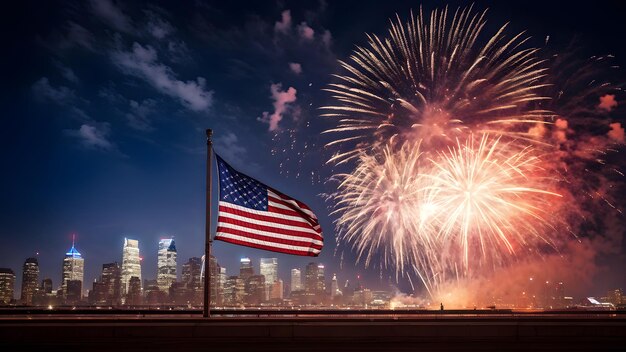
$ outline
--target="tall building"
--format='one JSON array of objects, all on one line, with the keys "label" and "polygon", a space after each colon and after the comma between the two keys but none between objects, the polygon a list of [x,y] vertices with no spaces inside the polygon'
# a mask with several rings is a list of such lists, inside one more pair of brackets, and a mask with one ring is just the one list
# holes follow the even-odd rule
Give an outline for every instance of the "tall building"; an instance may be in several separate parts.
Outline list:
[{"label": "tall building", "polygon": [[277,258],[260,258],[260,274],[264,276],[266,283],[272,283],[278,280],[278,262]]},{"label": "tall building", "polygon": [[299,269],[295,268],[291,270],[291,280],[290,284],[291,288],[291,292],[298,291],[300,291],[304,288],[302,287],[301,270]]},{"label": "tall building", "polygon": [[53,291],[53,284],[51,278],[46,278],[41,281],[38,291],[33,299],[33,305],[38,306],[45,306],[56,305],[59,303],[57,295],[57,292]]},{"label": "tall building", "polygon": [[116,306],[121,304],[121,268],[117,262],[103,264],[102,272],[100,280],[104,294],[104,299],[105,303],[112,306]]},{"label": "tall building", "polygon": [[[219,276],[221,269],[219,264],[215,256],[211,255],[209,263],[210,271],[210,301],[212,305],[220,304],[220,297],[219,280]],[[202,283],[204,286],[204,282],[205,274],[204,272],[205,268],[205,254],[202,257]]]},{"label": "tall building", "polygon": [[[73,238],[72,246],[68,252],[65,255],[63,262],[62,289],[63,297],[67,299],[68,293],[68,281],[80,281],[81,291],[84,277],[84,260],[79,252],[75,249],[75,238]],[[75,292],[78,286],[75,282],[72,286],[73,291],[72,296],[78,295],[78,302],[82,297],[82,292]]]},{"label": "tall building", "polygon": [[12,300],[14,295],[15,275],[13,271],[9,268],[0,268],[0,305],[4,305],[9,304]]},{"label": "tall building", "polygon": [[93,283],[92,288],[89,292],[88,297],[88,301],[90,305],[107,305],[107,294],[106,285],[101,281],[95,280]]},{"label": "tall building", "polygon": [[277,258],[260,258],[260,274],[265,277],[266,293],[266,299],[270,299],[273,283],[278,280],[278,262]]},{"label": "tall building", "polygon": [[241,305],[243,302],[245,294],[245,284],[244,280],[237,276],[229,276],[226,280],[224,286],[224,305],[229,306],[234,306]]},{"label": "tall building", "polygon": [[82,290],[83,280],[67,280],[66,285],[66,291],[65,304],[76,304],[82,300]]},{"label": "tall building", "polygon": [[277,279],[270,285],[271,291],[270,289],[269,300],[274,301],[274,302],[279,301],[279,302],[283,300],[283,293],[284,287],[283,282],[281,279]]},{"label": "tall building", "polygon": [[245,280],[245,303],[251,305],[258,305],[266,300],[266,293],[265,277],[262,275],[252,275]]},{"label": "tall building", "polygon": [[226,268],[224,267],[220,267],[219,275],[218,294],[217,302],[220,306],[224,304],[224,298],[225,284],[228,276],[227,275]]},{"label": "tall building", "polygon": [[304,288],[305,292],[312,294],[316,293],[317,288],[318,272],[317,274],[318,267],[316,263],[312,262],[306,265],[305,271],[305,275]]},{"label": "tall building", "polygon": [[128,282],[128,287],[125,302],[126,305],[140,305],[143,303],[142,301],[141,282],[139,278],[133,275]]},{"label": "tall building", "polygon": [[337,279],[336,274],[334,274],[331,283],[331,290],[330,295],[331,293],[331,298],[333,298],[336,296],[341,294],[341,291],[340,293],[338,283]]},{"label": "tall building", "polygon": [[139,281],[139,285],[141,288],[141,261],[139,253],[138,240],[129,239],[125,238],[124,241],[122,262],[121,275],[121,282],[122,294],[125,295],[129,293],[129,282],[132,277],[136,277]]},{"label": "tall building", "polygon": [[325,293],[326,289],[325,282],[325,276],[324,271],[325,273],[325,268],[323,264],[319,264],[317,267],[317,275],[316,288],[316,292],[317,294],[321,294]]},{"label": "tall building", "polygon": [[39,278],[39,267],[37,258],[32,257],[26,259],[23,265],[22,285],[21,294],[21,303],[24,305],[33,305],[33,298],[37,291]]},{"label": "tall building", "polygon": [[177,276],[176,264],[177,252],[174,239],[161,239],[159,242],[158,253],[157,282],[159,289],[164,292],[169,292],[170,285],[174,282],[176,282]]},{"label": "tall building", "polygon": [[245,281],[250,277],[254,275],[254,271],[250,258],[245,257],[240,259],[240,273],[239,277]]},{"label": "tall building", "polygon": [[191,257],[182,267],[182,284],[185,286],[188,297],[187,298],[190,303],[194,305],[198,305],[202,304],[203,296],[202,268],[202,259],[197,257]]},{"label": "tall building", "polygon": [[42,280],[40,290],[45,294],[52,294],[53,284],[52,285],[52,281],[50,278],[46,278]]},{"label": "tall building", "polygon": [[215,256],[211,255],[210,258],[210,297],[211,305],[213,306],[221,304],[219,300],[220,298],[219,280],[220,266]]}]

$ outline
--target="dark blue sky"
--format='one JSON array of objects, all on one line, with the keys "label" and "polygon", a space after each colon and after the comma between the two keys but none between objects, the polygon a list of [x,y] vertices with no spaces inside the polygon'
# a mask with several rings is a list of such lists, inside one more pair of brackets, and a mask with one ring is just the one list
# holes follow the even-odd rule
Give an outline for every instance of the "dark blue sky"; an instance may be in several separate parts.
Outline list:
[{"label": "dark blue sky", "polygon": [[[155,278],[157,245],[161,237],[175,236],[180,265],[191,256],[202,256],[204,235],[205,128],[213,128],[216,151],[238,169],[310,205],[319,215],[325,234],[325,249],[318,261],[326,264],[330,273],[339,271],[339,258],[335,256],[333,225],[321,194],[331,190],[323,181],[332,171],[323,164],[329,155],[319,134],[327,125],[316,109],[328,103],[330,96],[320,90],[339,69],[336,60],[346,58],[352,49],[366,40],[364,33],[383,33],[395,12],[404,17],[421,3],[414,1],[333,1],[127,2],[96,0],[92,1],[26,2],[3,12],[3,79],[0,110],[2,118],[0,162],[3,170],[0,177],[0,267],[11,267],[20,278],[23,259],[38,252],[43,277],[51,277],[55,286],[59,284],[63,255],[70,246],[73,232],[86,264],[86,289],[99,274],[103,263],[121,260],[123,237],[140,239],[144,278]],[[587,6],[529,1],[515,3],[476,1],[477,9],[490,8],[488,32],[511,20],[511,33],[527,29],[538,46],[548,34],[556,48],[564,47],[574,38],[584,45],[583,55],[613,53],[622,67],[626,60],[623,20],[624,6],[616,2],[596,2]],[[286,280],[290,268],[306,266],[310,258],[281,255],[217,242],[213,250],[230,275],[237,273],[239,257],[250,256],[257,267],[259,257],[279,257],[280,275]],[[348,257],[340,278],[341,282],[361,271],[374,281],[379,269],[365,269]],[[626,285],[623,279],[603,283],[601,288]],[[624,249],[614,263],[623,264]],[[424,2],[429,11],[437,2]],[[450,6],[465,5],[455,0]]]}]

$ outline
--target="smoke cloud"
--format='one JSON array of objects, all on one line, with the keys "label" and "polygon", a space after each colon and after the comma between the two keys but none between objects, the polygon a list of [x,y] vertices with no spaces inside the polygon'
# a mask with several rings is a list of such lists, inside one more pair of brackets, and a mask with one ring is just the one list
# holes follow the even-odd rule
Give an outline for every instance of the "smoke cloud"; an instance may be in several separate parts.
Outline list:
[{"label": "smoke cloud", "polygon": [[296,101],[296,96],[297,90],[290,86],[286,91],[282,91],[282,86],[279,82],[278,84],[272,84],[270,88],[271,92],[271,97],[274,101],[273,105],[274,107],[274,111],[270,116],[269,112],[263,112],[263,115],[260,120],[269,124],[269,131],[274,131],[278,129],[278,125],[289,107],[288,105]]},{"label": "smoke cloud", "polygon": [[615,99],[615,95],[611,94],[607,94],[599,98],[600,102],[598,106],[598,108],[606,111],[609,112],[618,105]]},{"label": "smoke cloud", "polygon": [[612,123],[610,125],[609,124],[610,130],[607,135],[612,140],[619,143],[624,143],[625,141],[624,129],[621,125],[620,123]]},{"label": "smoke cloud", "polygon": [[290,10],[286,10],[281,13],[281,20],[276,22],[274,27],[276,32],[279,32],[284,34],[288,33],[291,28],[291,22],[292,22]]}]

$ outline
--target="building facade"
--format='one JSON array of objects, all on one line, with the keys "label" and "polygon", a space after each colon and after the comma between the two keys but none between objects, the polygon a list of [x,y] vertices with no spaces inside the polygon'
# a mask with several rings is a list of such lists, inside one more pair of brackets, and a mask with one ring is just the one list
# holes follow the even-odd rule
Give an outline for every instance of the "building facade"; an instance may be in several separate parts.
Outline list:
[{"label": "building facade", "polygon": [[296,268],[295,268],[291,270],[291,274],[290,287],[291,292],[297,291],[301,291],[303,289],[302,285],[301,270]]},{"label": "building facade", "polygon": [[37,258],[32,257],[26,259],[23,265],[21,296],[21,303],[24,305],[32,305],[34,296],[35,296],[38,289],[39,277],[39,267]]},{"label": "building facade", "polygon": [[[81,254],[76,250],[74,240],[72,246],[68,252],[66,252],[63,262],[62,285],[62,290],[63,298],[66,300],[69,292],[68,285],[68,281],[79,281],[81,289],[83,284],[84,276],[84,260]],[[72,287],[72,299],[74,299],[77,294],[80,297],[75,301],[79,301],[82,297],[82,291],[77,293],[76,291],[78,284],[73,282]]]},{"label": "building facade", "polygon": [[121,304],[121,266],[116,262],[111,263],[103,264],[101,277],[100,280],[103,286],[104,296],[104,302],[111,306],[116,306]]},{"label": "building facade", "polygon": [[8,268],[0,268],[0,305],[6,305],[10,303],[13,299],[14,293],[15,279],[15,275],[12,269]]},{"label": "building facade", "polygon": [[240,259],[240,273],[239,277],[245,281],[249,278],[249,277],[254,275],[254,271],[250,258],[245,257]]},{"label": "building facade", "polygon": [[245,297],[244,302],[249,305],[258,305],[266,301],[266,292],[265,277],[262,275],[252,275],[245,280]]},{"label": "building facade", "polygon": [[161,239],[159,242],[158,252],[157,275],[157,282],[159,289],[164,292],[169,292],[169,289],[172,283],[176,282],[177,276],[177,267],[176,262],[177,256],[177,252],[174,239]]},{"label": "building facade", "polygon": [[131,278],[135,277],[138,279],[140,287],[142,278],[141,273],[141,262],[138,244],[138,240],[129,239],[125,238],[124,241],[121,272],[121,291],[123,296],[129,293],[129,283]]},{"label": "building facade", "polygon": [[315,294],[317,289],[317,276],[318,278],[317,269],[317,264],[312,262],[306,265],[305,272],[304,291],[310,294]]},{"label": "building facade", "polygon": [[265,294],[266,299],[270,299],[273,284],[278,280],[278,262],[277,258],[260,258],[260,274],[264,276],[265,278],[266,291]]},{"label": "building facade", "polygon": [[143,302],[141,283],[140,279],[136,276],[132,276],[129,280],[128,284],[128,288],[125,301],[125,304],[130,306],[141,305]]},{"label": "building facade", "polygon": [[202,259],[197,257],[191,257],[182,267],[182,273],[181,282],[185,287],[188,302],[193,305],[201,305],[203,302],[203,297],[202,264]]}]

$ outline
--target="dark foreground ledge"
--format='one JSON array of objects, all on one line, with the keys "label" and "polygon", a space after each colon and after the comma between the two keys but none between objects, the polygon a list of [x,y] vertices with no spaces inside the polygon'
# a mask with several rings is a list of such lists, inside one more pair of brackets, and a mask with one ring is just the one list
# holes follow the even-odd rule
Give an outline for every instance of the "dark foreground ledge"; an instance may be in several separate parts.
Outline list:
[{"label": "dark foreground ledge", "polygon": [[41,316],[3,317],[0,321],[0,351],[137,351],[141,350],[198,351],[371,351],[444,351],[455,350],[490,351],[626,351],[626,316],[601,315],[597,316],[478,316],[470,317],[448,316],[426,317],[396,316],[286,317],[219,317],[210,319],[165,316],[143,317],[113,316],[73,316]]}]

